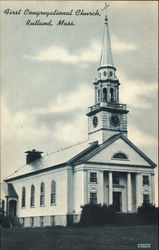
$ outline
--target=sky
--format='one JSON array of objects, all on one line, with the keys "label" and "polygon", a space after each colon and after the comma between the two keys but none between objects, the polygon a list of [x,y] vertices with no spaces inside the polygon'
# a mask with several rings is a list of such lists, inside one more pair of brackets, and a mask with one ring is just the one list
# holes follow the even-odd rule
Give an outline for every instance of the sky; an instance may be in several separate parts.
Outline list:
[{"label": "sky", "polygon": [[[5,1],[1,1],[1,10],[0,14],[1,22],[1,110],[2,117],[1,126],[1,179],[3,179],[25,164],[25,151],[35,149],[42,151],[46,154],[77,143],[87,140],[87,107],[94,105],[94,90],[93,83],[96,77],[99,64],[104,26],[104,12],[100,11],[104,8],[104,1]],[[157,108],[158,78],[158,26],[157,1],[109,1],[108,15],[114,65],[117,69],[116,74],[120,82],[120,103],[128,104],[128,138],[155,162],[157,162],[158,142],[158,112]],[[72,11],[72,15],[63,16],[57,15],[44,16],[32,14],[38,11],[52,12],[56,10],[68,12]],[[47,22],[51,20],[53,26],[30,26],[25,24],[29,19],[32,23],[36,21]],[[78,9],[84,12],[94,12],[98,11],[99,15],[95,16],[85,15],[76,15]],[[58,21],[63,19],[67,22],[73,22],[74,26],[57,26]],[[20,12],[20,15],[6,14],[7,10]],[[24,14],[28,8],[32,15]]]}]

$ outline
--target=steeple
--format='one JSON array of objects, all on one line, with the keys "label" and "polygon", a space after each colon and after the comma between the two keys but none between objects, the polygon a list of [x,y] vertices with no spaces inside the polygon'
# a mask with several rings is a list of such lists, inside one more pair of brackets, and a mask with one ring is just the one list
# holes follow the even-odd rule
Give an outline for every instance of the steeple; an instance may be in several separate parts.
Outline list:
[{"label": "steeple", "polygon": [[88,108],[88,114],[87,112],[88,120],[88,134],[89,140],[93,141],[94,140],[98,140],[101,144],[110,137],[115,134],[120,133],[127,135],[127,114],[128,112],[126,104],[120,104],[119,99],[119,89],[120,83],[116,76],[116,68],[114,67],[112,54],[110,37],[108,25],[107,9],[109,5],[106,3],[104,9],[105,11],[104,33],[103,37],[101,55],[100,62],[98,70],[98,76],[94,83],[95,91],[95,105]]},{"label": "steeple", "polygon": [[[109,32],[108,21],[107,13],[106,11],[105,19],[104,31],[102,44],[102,48],[100,61],[99,68],[102,67],[109,66],[114,67],[112,54],[111,45],[110,36]],[[102,10],[106,9],[107,11],[107,9],[109,5],[105,3],[105,8]]]}]

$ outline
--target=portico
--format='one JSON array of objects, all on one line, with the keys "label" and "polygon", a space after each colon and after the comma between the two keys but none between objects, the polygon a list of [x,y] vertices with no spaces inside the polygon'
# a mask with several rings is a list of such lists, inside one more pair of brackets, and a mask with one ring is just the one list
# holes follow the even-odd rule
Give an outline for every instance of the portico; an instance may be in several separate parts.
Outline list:
[{"label": "portico", "polygon": [[108,203],[108,205],[115,205],[114,203],[118,202],[116,201],[120,202],[119,207],[120,207],[120,211],[117,212],[132,212],[132,198],[137,196],[136,189],[131,187],[133,186],[132,185],[131,172],[124,172],[110,171],[106,171],[102,174],[107,176],[106,181],[106,186],[108,195],[108,199],[106,199]]}]

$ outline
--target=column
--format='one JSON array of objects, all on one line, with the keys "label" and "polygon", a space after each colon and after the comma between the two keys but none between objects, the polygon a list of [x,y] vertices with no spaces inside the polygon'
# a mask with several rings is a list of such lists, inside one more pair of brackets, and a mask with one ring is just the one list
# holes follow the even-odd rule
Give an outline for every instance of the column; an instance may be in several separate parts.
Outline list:
[{"label": "column", "polygon": [[98,100],[98,90],[96,89],[98,89],[95,85],[95,104],[97,104]]},{"label": "column", "polygon": [[9,216],[9,204],[8,197],[6,197],[6,215]]},{"label": "column", "polygon": [[88,202],[88,170],[84,170],[84,204],[87,204]]},{"label": "column", "polygon": [[142,191],[141,180],[141,175],[142,174],[138,173],[136,175],[136,211],[138,207],[142,205],[142,199],[141,195]]},{"label": "column", "polygon": [[119,102],[119,87],[117,87],[117,102]]},{"label": "column", "polygon": [[154,173],[152,173],[151,176],[151,202],[154,206],[155,204],[155,184]]},{"label": "column", "polygon": [[104,202],[104,171],[99,171],[99,193],[100,191],[99,197],[100,195],[99,200],[99,204],[100,202],[102,206]]},{"label": "column", "polygon": [[131,203],[132,197],[131,182],[131,173],[127,173],[127,200],[128,208],[128,212],[131,212],[132,208],[131,204],[132,205]]},{"label": "column", "polygon": [[112,194],[112,172],[109,172],[109,205],[112,205],[113,201],[113,200],[112,197],[113,199]]}]

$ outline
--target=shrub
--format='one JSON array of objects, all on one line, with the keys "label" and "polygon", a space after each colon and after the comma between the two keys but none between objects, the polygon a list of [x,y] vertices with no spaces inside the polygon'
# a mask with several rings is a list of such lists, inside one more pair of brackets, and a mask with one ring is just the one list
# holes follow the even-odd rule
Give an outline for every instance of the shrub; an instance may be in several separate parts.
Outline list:
[{"label": "shrub", "polygon": [[10,222],[9,217],[5,216],[0,216],[0,225],[3,227],[10,227]]},{"label": "shrub", "polygon": [[143,203],[142,206],[138,207],[138,215],[141,220],[143,224],[157,224],[158,222],[158,208],[157,208],[153,205],[151,204]]},{"label": "shrub", "polygon": [[82,207],[82,212],[80,222],[83,225],[97,225],[112,224],[114,220],[114,210],[112,206],[109,206],[109,207],[105,205],[101,206],[100,204],[88,204],[83,206]]}]

